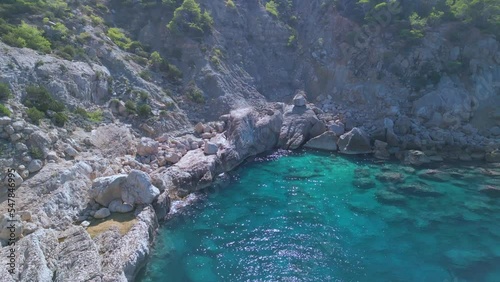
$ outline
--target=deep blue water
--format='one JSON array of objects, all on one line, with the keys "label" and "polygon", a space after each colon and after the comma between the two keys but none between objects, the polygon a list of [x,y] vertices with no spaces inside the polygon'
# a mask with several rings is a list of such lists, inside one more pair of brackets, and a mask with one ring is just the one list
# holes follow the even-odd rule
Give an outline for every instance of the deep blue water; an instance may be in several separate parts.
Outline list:
[{"label": "deep blue water", "polygon": [[[499,185],[500,168],[458,164],[443,164],[432,174],[402,166],[397,163],[375,163],[371,160],[311,152],[294,152],[283,156],[273,155],[261,157],[244,165],[232,174],[232,183],[224,189],[212,189],[204,198],[169,221],[161,229],[151,258],[138,281],[145,281],[342,281],[500,281],[500,199],[483,194],[478,190],[484,185]],[[361,178],[372,187],[359,188],[354,181]]]}]

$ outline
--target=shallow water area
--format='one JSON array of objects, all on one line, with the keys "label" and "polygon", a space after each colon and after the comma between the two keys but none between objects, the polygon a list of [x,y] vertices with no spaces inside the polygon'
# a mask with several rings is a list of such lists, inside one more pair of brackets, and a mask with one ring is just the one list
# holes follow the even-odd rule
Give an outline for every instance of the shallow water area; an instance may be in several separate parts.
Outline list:
[{"label": "shallow water area", "polygon": [[204,199],[185,209],[182,215],[175,216],[162,226],[150,260],[138,280],[145,281],[408,281],[500,281],[500,198],[496,191],[483,190],[486,186],[499,187],[499,167],[461,163],[446,163],[435,167],[414,169],[397,163],[376,163],[371,159],[334,155],[309,151],[300,151],[281,155],[275,154],[256,158],[232,173],[232,182],[227,188],[211,190]]}]

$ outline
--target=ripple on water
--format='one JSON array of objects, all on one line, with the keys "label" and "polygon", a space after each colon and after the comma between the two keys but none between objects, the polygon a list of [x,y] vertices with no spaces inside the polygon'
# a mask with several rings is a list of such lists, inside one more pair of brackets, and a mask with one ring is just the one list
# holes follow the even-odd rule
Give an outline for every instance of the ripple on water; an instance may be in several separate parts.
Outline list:
[{"label": "ripple on water", "polygon": [[176,214],[162,227],[152,256],[140,278],[145,281],[385,281],[500,281],[500,199],[479,191],[483,185],[499,185],[498,167],[476,167],[445,164],[440,167],[416,169],[398,165],[394,163],[376,164],[367,160],[310,152],[293,153],[288,151],[280,151],[266,156],[259,156],[236,171],[231,185],[207,197],[190,196],[188,208],[185,202],[174,202],[173,209]]}]

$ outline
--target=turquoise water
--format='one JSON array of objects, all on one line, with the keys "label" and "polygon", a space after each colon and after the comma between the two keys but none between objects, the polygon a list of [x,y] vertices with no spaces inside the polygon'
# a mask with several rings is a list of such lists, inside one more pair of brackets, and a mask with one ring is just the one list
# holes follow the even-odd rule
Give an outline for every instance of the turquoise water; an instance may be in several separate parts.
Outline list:
[{"label": "turquoise water", "polygon": [[416,170],[396,164],[378,164],[368,160],[311,152],[296,152],[264,156],[246,164],[233,173],[231,185],[222,189],[213,189],[201,200],[187,209],[183,214],[173,218],[162,227],[151,258],[140,277],[140,281],[363,281],[500,281],[500,199],[480,192],[482,185],[499,185],[500,168],[443,164],[434,171]]}]

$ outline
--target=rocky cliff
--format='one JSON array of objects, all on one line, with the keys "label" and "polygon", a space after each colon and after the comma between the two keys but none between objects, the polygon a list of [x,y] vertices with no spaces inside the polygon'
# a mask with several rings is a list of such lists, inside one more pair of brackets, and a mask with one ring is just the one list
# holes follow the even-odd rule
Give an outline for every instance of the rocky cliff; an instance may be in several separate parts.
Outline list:
[{"label": "rocky cliff", "polygon": [[[403,39],[399,28],[406,9],[381,5],[384,20],[360,21],[353,17],[360,13],[345,1],[201,1],[104,1],[62,1],[40,10],[21,1],[17,10],[0,3],[0,14],[11,10],[12,16],[0,21],[0,159],[2,186],[0,202],[1,258],[7,258],[9,237],[13,234],[16,240],[16,273],[10,276],[5,263],[0,265],[4,277],[13,281],[132,281],[147,257],[158,222],[167,217],[171,203],[208,187],[249,157],[275,148],[296,149],[302,146],[350,154],[372,153],[379,159],[398,158],[411,166],[452,159],[500,162],[500,43],[492,32],[451,20],[421,27],[417,39]],[[14,183],[16,214],[8,214],[9,183]],[[15,219],[14,233],[9,231],[9,219]],[[7,167],[17,171],[9,174]]]}]

